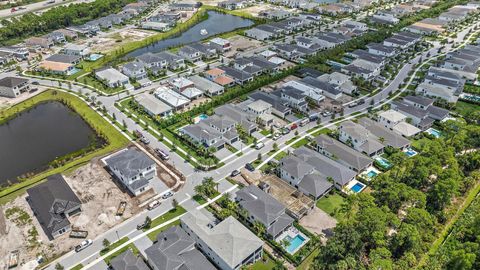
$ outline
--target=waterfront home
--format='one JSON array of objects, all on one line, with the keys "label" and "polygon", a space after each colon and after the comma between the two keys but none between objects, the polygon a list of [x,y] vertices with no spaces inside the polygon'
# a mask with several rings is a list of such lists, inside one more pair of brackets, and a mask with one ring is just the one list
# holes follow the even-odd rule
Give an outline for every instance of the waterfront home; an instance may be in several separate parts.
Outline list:
[{"label": "waterfront home", "polygon": [[200,250],[197,249],[195,240],[189,235],[179,226],[173,226],[158,234],[153,245],[149,247],[145,250],[146,257],[150,266],[156,270],[211,270],[215,268]]},{"label": "waterfront home", "polygon": [[217,49],[218,52],[222,53],[228,51],[232,48],[232,46],[229,40],[222,38],[217,37],[212,39],[209,42],[210,46],[211,46]]},{"label": "waterfront home", "polygon": [[62,175],[58,174],[55,174],[47,177],[47,181],[41,183],[31,188],[27,189],[27,201],[48,238],[51,240],[64,234],[71,230],[71,224],[68,218],[81,212],[81,201],[66,182]]},{"label": "waterfront home", "polygon": [[205,212],[201,210],[197,210],[189,212],[181,217],[181,227],[196,241],[197,245],[217,267],[223,270],[234,270],[241,269],[242,266],[254,263],[262,258],[263,252],[263,241],[254,234],[233,217],[231,216],[222,221],[216,220],[209,212]]},{"label": "waterfront home", "polygon": [[117,70],[113,68],[108,68],[104,69],[98,70],[94,72],[96,78],[106,85],[107,86],[111,88],[113,88],[125,86],[125,88],[130,88],[129,85],[129,79],[128,77]]},{"label": "waterfront home", "polygon": [[109,264],[111,270],[151,270],[143,260],[141,256],[137,255],[139,256],[134,255],[131,249],[127,249],[127,250],[116,256],[112,259],[111,260]]},{"label": "waterfront home", "polygon": [[266,232],[272,239],[276,239],[281,234],[292,226],[294,219],[286,213],[286,208],[282,204],[269,194],[260,189],[255,185],[251,185],[246,187],[245,187],[236,192],[235,200],[241,208],[248,212],[247,221],[252,224],[255,222],[259,222],[265,226]]},{"label": "waterfront home", "polygon": [[186,67],[185,60],[184,58],[170,52],[165,51],[157,54],[155,55],[157,56],[161,59],[167,63],[167,67],[172,70],[176,70],[178,69],[185,68]]},{"label": "waterfront home", "polygon": [[329,136],[322,134],[314,139],[316,150],[322,154],[327,156],[355,171],[360,172],[364,170],[373,164],[373,161],[370,157],[366,156]]},{"label": "waterfront home", "polygon": [[20,94],[29,90],[29,80],[27,79],[16,77],[5,77],[1,79],[0,80],[0,96],[14,98],[20,95]]},{"label": "waterfront home", "polygon": [[367,155],[371,157],[382,154],[384,146],[364,127],[351,121],[345,121],[340,124],[338,128],[339,134],[339,140],[344,143],[350,146],[356,150]]},{"label": "waterfront home", "polygon": [[150,94],[145,92],[145,93],[140,94],[135,96],[134,98],[143,109],[151,116],[158,116],[163,117],[171,115],[173,112],[173,108],[168,105],[157,98]]},{"label": "waterfront home", "polygon": [[135,148],[129,148],[120,151],[104,159],[105,163],[109,169],[115,176],[120,183],[124,186],[135,196],[139,195],[150,189],[150,182],[156,175],[156,165],[154,160],[153,160],[143,152]]},{"label": "waterfront home", "polygon": [[58,29],[51,33],[59,33],[64,36],[66,40],[65,41],[69,40],[73,40],[78,38],[78,34],[75,32],[70,30],[64,29]]},{"label": "waterfront home", "polygon": [[66,42],[66,39],[65,34],[60,31],[55,31],[45,35],[43,36],[48,39],[54,43],[57,44],[61,44]]},{"label": "waterfront home", "polygon": [[140,62],[130,62],[122,66],[122,73],[126,75],[131,79],[140,80],[146,78],[147,78],[147,70],[145,64],[144,64]]}]

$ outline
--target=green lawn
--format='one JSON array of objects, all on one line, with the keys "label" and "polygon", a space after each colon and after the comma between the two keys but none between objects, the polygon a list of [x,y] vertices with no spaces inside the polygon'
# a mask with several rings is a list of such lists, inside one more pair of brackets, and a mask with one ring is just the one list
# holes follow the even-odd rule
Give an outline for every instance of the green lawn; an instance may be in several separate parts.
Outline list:
[{"label": "green lawn", "polygon": [[206,203],[208,201],[202,196],[197,194],[192,197],[198,204],[202,205]]},{"label": "green lawn", "polygon": [[262,259],[251,265],[247,267],[246,268],[246,269],[251,270],[273,270],[275,266],[275,261],[272,260],[268,255],[264,255]]},{"label": "green lawn", "polygon": [[319,254],[320,250],[320,249],[317,248],[297,267],[297,270],[308,270],[311,265],[313,262],[316,256]]},{"label": "green lawn", "polygon": [[319,130],[311,134],[314,137],[316,137],[322,134],[326,134],[329,133],[330,129],[326,128],[322,128],[324,129],[319,129]]},{"label": "green lawn", "polygon": [[132,243],[130,243],[130,244],[126,246],[115,252],[109,256],[104,259],[105,262],[108,266],[110,262],[110,261],[117,256],[129,249],[131,249],[134,255],[136,256],[140,253],[137,247]]},{"label": "green lawn", "polygon": [[[152,221],[150,228],[154,228],[155,227],[167,221],[186,213],[186,211],[183,207],[179,206],[177,206],[177,208],[172,209],[166,213],[161,216],[154,219]],[[149,228],[146,228],[142,230],[145,231],[149,229]]]},{"label": "green lawn", "polygon": [[42,172],[17,184],[4,189],[0,191],[0,204],[4,204],[24,192],[28,188],[37,183],[43,180],[48,176],[53,174],[60,173],[74,169],[89,162],[95,157],[102,156],[120,148],[125,147],[130,141],[120,133],[109,123],[101,117],[98,113],[91,109],[88,105],[78,98],[68,93],[60,91],[48,90],[7,109],[0,112],[0,124],[4,123],[13,118],[19,113],[27,109],[31,108],[40,103],[51,101],[58,101],[69,104],[72,109],[76,112],[100,135],[105,138],[107,142],[104,147],[91,152],[81,157],[75,159],[59,167]]},{"label": "green lawn", "polygon": [[171,227],[178,225],[180,225],[180,220],[177,220],[173,222],[154,231],[148,234],[147,236],[152,242],[156,240],[158,234],[166,230]]},{"label": "green lawn", "polygon": [[120,92],[126,90],[122,87],[112,88],[108,87],[100,81],[96,79],[93,75],[89,74],[78,79],[78,82],[91,86],[94,88],[99,90],[107,94],[112,94]]},{"label": "green lawn", "polygon": [[292,145],[292,147],[296,149],[296,148],[300,148],[300,147],[308,144],[309,142],[309,140],[305,138],[302,138],[302,139]]},{"label": "green lawn", "polygon": [[83,265],[82,264],[78,264],[72,268],[70,269],[73,270],[79,270],[83,268]]},{"label": "green lawn", "polygon": [[260,132],[262,135],[266,136],[270,135],[270,131],[265,129],[263,130],[260,131]]},{"label": "green lawn", "polygon": [[274,159],[279,160],[280,160],[288,155],[286,152],[283,151],[279,153],[274,157]]},{"label": "green lawn", "polygon": [[286,145],[290,145],[291,143],[299,138],[298,136],[294,136],[294,137],[290,139],[286,142],[285,143]]},{"label": "green lawn", "polygon": [[330,215],[330,216],[335,217],[335,211],[340,208],[342,204],[343,204],[345,199],[341,195],[337,194],[332,194],[334,195],[329,195],[324,197],[317,201],[317,202],[316,206]]},{"label": "green lawn", "polygon": [[115,242],[110,244],[108,247],[104,248],[100,251],[100,255],[102,256],[112,250],[124,243],[128,241],[130,239],[127,237],[125,237]]},{"label": "green lawn", "polygon": [[462,101],[458,101],[455,106],[455,112],[459,113],[460,115],[464,116],[472,114],[472,113],[480,110],[480,105],[477,105],[469,103]]}]

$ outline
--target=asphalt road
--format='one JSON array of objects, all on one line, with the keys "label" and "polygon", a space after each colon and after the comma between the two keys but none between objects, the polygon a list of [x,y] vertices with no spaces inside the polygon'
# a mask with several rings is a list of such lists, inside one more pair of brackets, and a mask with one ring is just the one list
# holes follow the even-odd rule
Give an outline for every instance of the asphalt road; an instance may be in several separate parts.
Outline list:
[{"label": "asphalt road", "polygon": [[[175,153],[171,153],[171,158],[169,162],[182,172],[187,178],[185,186],[178,192],[174,196],[188,211],[198,207],[198,204],[189,198],[194,194],[193,188],[199,184],[204,177],[213,177],[215,181],[219,182],[219,190],[222,192],[232,188],[232,184],[224,180],[232,170],[241,168],[247,163],[257,158],[258,153],[261,153],[265,158],[267,153],[273,149],[273,140],[267,138],[263,139],[265,145],[262,149],[256,150],[252,148],[244,149],[244,154],[239,157],[235,157],[227,162],[223,167],[210,172],[197,171],[188,163]],[[95,239],[93,245],[81,252],[77,253],[70,252],[57,260],[67,269],[81,263],[85,265],[91,262],[97,262],[98,253],[103,247],[101,241],[106,238],[113,242],[126,236],[130,238],[137,237],[141,240],[145,240],[146,237],[136,230],[136,225],[143,222],[147,214],[152,218],[158,217],[167,211],[172,208],[170,198],[159,207],[152,211],[144,211],[138,215],[108,231]],[[438,53],[439,44],[434,44],[436,45],[427,52],[423,52],[401,68],[393,81],[387,86],[372,97],[366,99],[365,104],[350,108],[346,107],[344,113],[345,117],[357,112],[365,112],[370,105],[370,100],[374,99],[375,105],[381,104],[388,98],[388,94],[397,90],[399,86],[408,76],[408,74],[421,59],[425,59],[428,52],[432,58]],[[134,121],[128,118],[114,106],[115,102],[120,99],[126,97],[126,93],[121,94],[108,97],[102,96],[97,97],[106,107],[110,114],[115,113],[117,118],[121,123],[124,119],[127,124],[129,130],[143,130]],[[164,149],[169,149],[147,132],[142,132],[151,140],[151,147],[158,147]],[[291,132],[276,141],[281,148],[289,148],[284,144],[295,135]],[[306,136],[306,131],[316,126],[316,123],[312,122],[303,127],[299,127],[298,130],[301,136]],[[96,95],[92,90],[78,85],[72,85],[72,91],[78,91],[88,92],[92,95]],[[59,86],[58,82],[45,79],[37,79],[41,84],[55,87]],[[469,30],[465,30],[457,35],[456,42],[462,41]],[[330,118],[322,118],[322,124],[325,124],[331,120]],[[444,51],[451,50],[451,44],[447,44]],[[54,269],[55,262],[50,265],[49,269]],[[67,88],[67,84],[62,84],[62,88]],[[149,88],[140,91],[147,91],[151,88]],[[155,88],[156,84],[152,88]]]}]

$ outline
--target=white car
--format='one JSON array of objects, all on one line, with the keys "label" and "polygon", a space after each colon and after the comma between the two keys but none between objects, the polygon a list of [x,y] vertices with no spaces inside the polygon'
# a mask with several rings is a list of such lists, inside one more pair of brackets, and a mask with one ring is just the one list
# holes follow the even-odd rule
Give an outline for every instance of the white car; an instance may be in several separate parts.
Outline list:
[{"label": "white car", "polygon": [[173,196],[173,193],[169,191],[169,192],[166,193],[162,195],[162,199],[164,199],[164,200],[169,198],[169,197]]},{"label": "white car", "polygon": [[257,150],[258,150],[264,147],[266,145],[262,142],[260,142],[256,144],[255,147]]},{"label": "white car", "polygon": [[93,244],[93,241],[91,239],[87,239],[87,240],[82,241],[79,245],[75,246],[75,251],[78,252],[79,252],[85,249],[89,246]]},{"label": "white car", "polygon": [[156,200],[152,202],[148,205],[147,209],[149,210],[152,210],[159,206],[160,206],[161,202],[157,200]]}]

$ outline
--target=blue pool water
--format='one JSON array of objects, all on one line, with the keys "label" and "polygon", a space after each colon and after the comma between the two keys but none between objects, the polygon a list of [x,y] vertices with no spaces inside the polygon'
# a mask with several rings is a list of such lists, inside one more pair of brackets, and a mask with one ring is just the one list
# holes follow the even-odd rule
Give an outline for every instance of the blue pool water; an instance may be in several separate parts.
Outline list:
[{"label": "blue pool water", "polygon": [[101,54],[92,54],[89,56],[89,60],[91,61],[95,61],[103,57],[103,55]]},{"label": "blue pool water", "polygon": [[435,129],[431,128],[427,130],[428,133],[436,138],[440,138],[441,134],[441,132]]},{"label": "blue pool water", "polygon": [[351,190],[356,193],[360,192],[365,186],[364,184],[360,183],[356,183],[355,185],[351,187]]},{"label": "blue pool water", "polygon": [[75,67],[73,67],[68,73],[68,75],[72,75],[77,73],[81,70]]},{"label": "blue pool water", "polygon": [[298,235],[297,235],[293,238],[289,237],[291,236],[286,236],[285,238],[289,243],[288,247],[285,249],[291,254],[292,254],[302,245],[305,240],[302,236]]},{"label": "blue pool water", "polygon": [[199,114],[199,119],[202,120],[204,120],[208,118],[209,117],[205,114],[201,114],[200,116]]},{"label": "blue pool water", "polygon": [[410,148],[409,149],[408,148],[406,152],[405,152],[407,156],[412,157],[418,154],[417,153],[415,150],[414,150]]},{"label": "blue pool water", "polygon": [[374,171],[372,170],[368,172],[367,175],[369,178],[373,178],[373,177],[377,176],[377,173]]},{"label": "blue pool water", "polygon": [[379,157],[377,157],[376,160],[380,166],[386,169],[389,169],[392,165],[389,161],[383,158]]}]

